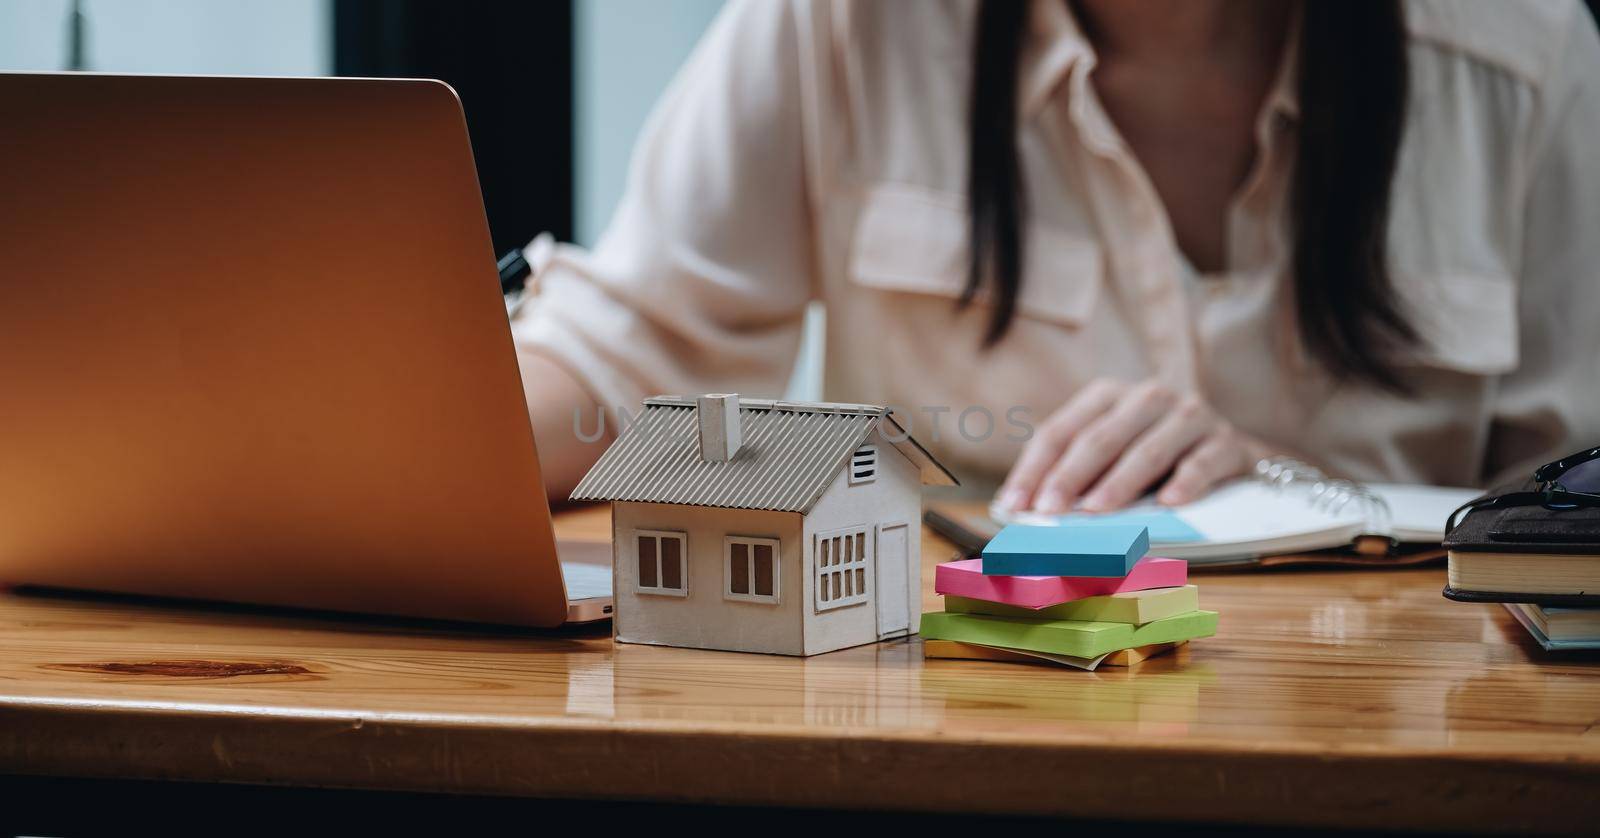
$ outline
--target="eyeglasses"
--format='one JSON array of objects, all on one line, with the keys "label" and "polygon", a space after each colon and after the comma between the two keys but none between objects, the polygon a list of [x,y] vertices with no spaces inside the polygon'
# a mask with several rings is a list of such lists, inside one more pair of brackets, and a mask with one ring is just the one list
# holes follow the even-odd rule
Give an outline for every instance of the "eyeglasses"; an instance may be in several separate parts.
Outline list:
[{"label": "eyeglasses", "polygon": [[1539,467],[1532,475],[1533,488],[1473,500],[1456,509],[1447,520],[1446,532],[1453,530],[1462,514],[1477,509],[1541,506],[1555,511],[1585,507],[1600,507],[1600,447],[1593,447],[1567,456]]}]

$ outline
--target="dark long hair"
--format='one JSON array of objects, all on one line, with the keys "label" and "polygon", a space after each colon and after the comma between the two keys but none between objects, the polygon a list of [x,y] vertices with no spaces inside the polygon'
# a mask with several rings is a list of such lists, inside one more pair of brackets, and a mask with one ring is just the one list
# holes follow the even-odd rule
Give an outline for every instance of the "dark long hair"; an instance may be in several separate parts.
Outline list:
[{"label": "dark long hair", "polygon": [[[1309,352],[1340,380],[1358,380],[1403,393],[1406,385],[1390,362],[1391,349],[1415,344],[1418,335],[1399,308],[1386,259],[1390,196],[1405,114],[1408,73],[1400,2],[1343,2],[1307,0],[1303,4],[1298,67],[1300,110],[1297,159],[1291,190],[1294,291],[1299,334]],[[993,306],[984,345],[992,345],[1004,336],[1014,316],[1024,260],[1027,198],[1017,155],[1017,75],[1029,4],[1015,0],[983,0],[978,19],[969,114],[970,153],[968,179],[970,251],[968,281],[960,304],[970,304],[987,282]]]}]

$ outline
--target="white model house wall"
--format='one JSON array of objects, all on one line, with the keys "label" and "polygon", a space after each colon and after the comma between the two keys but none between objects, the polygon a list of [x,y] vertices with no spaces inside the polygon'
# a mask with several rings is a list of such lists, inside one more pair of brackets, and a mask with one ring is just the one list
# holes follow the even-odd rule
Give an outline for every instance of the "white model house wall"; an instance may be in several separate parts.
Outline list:
[{"label": "white model house wall", "polygon": [[[864,527],[869,541],[875,542],[881,527],[904,525],[905,556],[903,599],[909,629],[897,635],[914,634],[919,630],[921,607],[920,548],[921,484],[918,469],[875,430],[865,443],[877,447],[877,470],[873,480],[851,484],[851,468],[842,469],[805,517],[803,526],[806,572],[802,584],[805,620],[804,643],[806,655],[879,641],[878,611],[888,603],[880,603],[877,579],[871,580],[871,594],[867,602],[821,611],[817,609],[816,571],[818,535],[843,528]],[[876,576],[878,557],[875,550],[871,569]]]},{"label": "white model house wall", "polygon": [[[616,547],[614,634],[620,642],[798,655],[804,654],[802,605],[810,603],[803,594],[802,516],[798,513],[744,510],[657,503],[616,502],[613,511],[613,536]],[[724,537],[728,535],[771,538],[779,540],[777,578],[779,599],[777,605],[725,599]],[[640,592],[636,533],[641,531],[680,532],[686,537],[686,595]]]}]

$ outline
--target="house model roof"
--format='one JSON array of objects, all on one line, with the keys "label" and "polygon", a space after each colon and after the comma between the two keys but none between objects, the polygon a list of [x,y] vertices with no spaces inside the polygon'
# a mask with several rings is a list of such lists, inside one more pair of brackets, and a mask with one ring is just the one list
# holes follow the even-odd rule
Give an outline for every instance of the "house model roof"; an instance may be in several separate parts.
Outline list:
[{"label": "house model roof", "polygon": [[739,399],[739,419],[742,444],[728,461],[704,460],[699,449],[696,400],[682,397],[646,398],[643,411],[609,448],[573,491],[572,501],[636,501],[806,513],[875,428],[883,426],[885,439],[919,468],[923,484],[956,485],[956,478],[919,445],[884,406]]}]

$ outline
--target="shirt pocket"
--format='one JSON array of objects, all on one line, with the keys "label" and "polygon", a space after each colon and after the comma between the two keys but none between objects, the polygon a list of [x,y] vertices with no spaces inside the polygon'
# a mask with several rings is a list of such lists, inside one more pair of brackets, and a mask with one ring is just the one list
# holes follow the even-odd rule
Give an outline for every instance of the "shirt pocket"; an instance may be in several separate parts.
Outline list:
[{"label": "shirt pocket", "polygon": [[1515,370],[1519,362],[1519,329],[1516,286],[1511,278],[1447,272],[1397,272],[1393,278],[1398,296],[1419,337],[1418,344],[1396,359],[1399,364],[1429,367],[1480,375],[1502,375]]},{"label": "shirt pocket", "polygon": [[[884,183],[868,190],[857,222],[850,254],[848,276],[855,284],[879,290],[958,298],[966,286],[969,259],[967,206],[963,196],[910,185]],[[1093,317],[1103,279],[1102,249],[1094,239],[1038,224],[1029,226],[1017,312],[1022,316],[1072,327],[1084,325]],[[987,300],[986,288],[978,294],[979,303]]]}]

